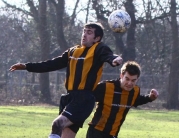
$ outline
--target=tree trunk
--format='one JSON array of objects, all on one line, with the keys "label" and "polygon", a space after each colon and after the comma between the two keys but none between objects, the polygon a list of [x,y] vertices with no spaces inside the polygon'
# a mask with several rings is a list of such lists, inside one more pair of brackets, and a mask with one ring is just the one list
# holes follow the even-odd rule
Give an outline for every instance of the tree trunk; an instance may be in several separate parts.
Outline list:
[{"label": "tree trunk", "polygon": [[[46,2],[43,1],[45,0],[39,0],[39,16],[38,29],[40,38],[41,50],[41,60],[43,61],[49,59],[50,47],[50,40],[47,24],[46,10],[47,8]],[[43,102],[47,102],[47,103],[51,102],[51,99],[49,85],[49,73],[44,73],[40,74],[40,83],[41,95],[40,100]]]},{"label": "tree trunk", "polygon": [[178,90],[178,83],[179,85],[178,78],[179,77],[178,66],[179,56],[178,39],[178,28],[177,23],[176,4],[176,0],[171,0],[171,20],[172,36],[172,55],[170,71],[169,78],[169,83],[167,104],[167,108],[170,109],[179,109]]},{"label": "tree trunk", "polygon": [[135,60],[136,56],[135,45],[136,44],[135,35],[136,22],[135,15],[135,7],[133,3],[133,0],[127,0],[125,4],[126,11],[128,12],[131,17],[131,25],[127,32],[127,45],[123,52],[123,60],[126,61],[131,60]]},{"label": "tree trunk", "polygon": [[[124,56],[123,54],[124,54],[125,47],[122,39],[124,34],[122,33],[113,33],[113,34],[115,38],[116,52],[117,53],[123,53],[122,56]],[[123,58],[124,57],[122,57],[122,58]]]},{"label": "tree trunk", "polygon": [[67,43],[64,35],[63,28],[63,18],[65,7],[65,0],[58,0],[58,3],[56,7],[57,17],[57,25],[56,23],[57,27],[57,40],[60,47],[60,51],[62,52],[67,49]]}]

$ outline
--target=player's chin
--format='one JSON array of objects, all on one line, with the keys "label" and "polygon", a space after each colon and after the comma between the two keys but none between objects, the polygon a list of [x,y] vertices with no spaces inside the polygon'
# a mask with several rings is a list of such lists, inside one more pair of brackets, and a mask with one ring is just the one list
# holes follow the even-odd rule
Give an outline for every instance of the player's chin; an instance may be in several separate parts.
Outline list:
[{"label": "player's chin", "polygon": [[132,87],[125,87],[126,92],[127,91],[130,91],[134,88]]},{"label": "player's chin", "polygon": [[81,45],[85,46],[89,45],[85,42],[81,42]]}]

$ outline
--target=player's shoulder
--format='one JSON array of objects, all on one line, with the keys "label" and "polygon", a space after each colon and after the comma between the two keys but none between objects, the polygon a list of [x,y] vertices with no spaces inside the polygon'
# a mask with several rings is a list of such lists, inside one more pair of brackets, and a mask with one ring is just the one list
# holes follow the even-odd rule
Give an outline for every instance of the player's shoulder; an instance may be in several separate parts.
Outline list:
[{"label": "player's shoulder", "polygon": [[133,91],[140,92],[140,87],[137,85],[135,85],[133,89],[135,90]]},{"label": "player's shoulder", "polygon": [[140,86],[136,85],[135,84],[134,88],[139,88],[140,90]]},{"label": "player's shoulder", "polygon": [[74,49],[81,47],[81,45],[76,45],[70,48],[71,50]]},{"label": "player's shoulder", "polygon": [[99,42],[98,45],[98,47],[108,47],[108,45],[103,42]]},{"label": "player's shoulder", "polygon": [[99,84],[114,83],[119,82],[119,80],[117,79],[112,79],[108,80],[103,80],[98,83]]},{"label": "player's shoulder", "polygon": [[102,52],[107,51],[111,51],[111,48],[109,46],[102,42],[101,42],[97,45],[96,50],[97,51],[99,52],[104,51]]},{"label": "player's shoulder", "polygon": [[74,46],[69,48],[68,50],[70,53],[75,51],[77,49],[81,47],[81,45],[76,45]]}]

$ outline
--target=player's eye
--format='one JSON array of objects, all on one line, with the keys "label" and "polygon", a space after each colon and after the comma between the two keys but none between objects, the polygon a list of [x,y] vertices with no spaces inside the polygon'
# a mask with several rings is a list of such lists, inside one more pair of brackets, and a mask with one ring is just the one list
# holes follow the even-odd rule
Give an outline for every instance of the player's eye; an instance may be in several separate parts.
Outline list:
[{"label": "player's eye", "polygon": [[126,81],[129,81],[129,78],[126,78]]},{"label": "player's eye", "polygon": [[90,29],[89,31],[88,29],[87,34],[92,34],[93,33]]}]

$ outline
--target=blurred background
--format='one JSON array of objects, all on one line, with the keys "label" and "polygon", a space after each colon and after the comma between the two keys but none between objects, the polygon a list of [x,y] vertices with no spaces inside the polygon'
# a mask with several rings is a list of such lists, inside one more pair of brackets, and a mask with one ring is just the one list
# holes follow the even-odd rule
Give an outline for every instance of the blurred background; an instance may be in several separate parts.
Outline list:
[{"label": "blurred background", "polygon": [[[58,105],[61,93],[67,93],[64,86],[65,74],[65,69],[48,73],[37,74],[24,71],[18,71],[12,72],[8,71],[9,67],[18,62],[22,63],[43,61],[61,55],[67,49],[75,45],[80,44],[80,40],[83,26],[86,22],[93,21],[102,23],[105,29],[105,34],[102,41],[108,45],[115,53],[122,56],[124,61],[133,60],[137,61],[142,66],[142,73],[138,84],[141,88],[141,93],[145,94],[149,93],[150,89],[155,88],[159,91],[160,95],[158,100],[150,104],[143,106],[144,108],[167,109],[179,109],[179,63],[179,48],[178,25],[178,17],[179,13],[178,4],[179,0],[145,0],[141,1],[133,0],[111,0],[109,1],[103,0],[22,0],[15,1],[9,0],[0,0],[0,86],[0,105],[14,105],[12,104],[29,105],[43,103]],[[126,33],[113,33],[109,28],[107,20],[110,13],[118,9],[124,9],[130,14],[132,21],[131,26]],[[118,78],[121,66],[114,68],[105,63],[102,80]]]}]

